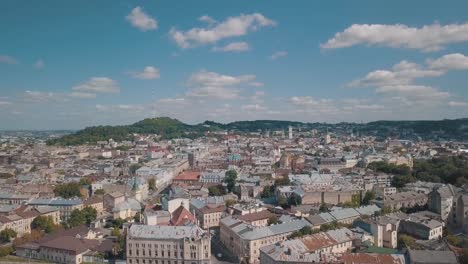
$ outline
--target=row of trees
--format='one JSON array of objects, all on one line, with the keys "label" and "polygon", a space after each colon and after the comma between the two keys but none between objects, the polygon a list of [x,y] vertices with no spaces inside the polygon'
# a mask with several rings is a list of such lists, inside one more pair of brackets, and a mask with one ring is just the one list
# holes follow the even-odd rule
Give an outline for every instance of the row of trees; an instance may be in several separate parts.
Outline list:
[{"label": "row of trees", "polygon": [[373,162],[368,165],[369,168],[375,171],[387,173],[395,175],[393,179],[393,185],[398,188],[402,187],[406,184],[419,180],[423,181],[434,182],[448,183],[459,186],[468,183],[468,157],[461,155],[460,156],[440,157],[424,160],[423,159],[415,160],[412,169],[405,165],[396,165],[383,162]]}]

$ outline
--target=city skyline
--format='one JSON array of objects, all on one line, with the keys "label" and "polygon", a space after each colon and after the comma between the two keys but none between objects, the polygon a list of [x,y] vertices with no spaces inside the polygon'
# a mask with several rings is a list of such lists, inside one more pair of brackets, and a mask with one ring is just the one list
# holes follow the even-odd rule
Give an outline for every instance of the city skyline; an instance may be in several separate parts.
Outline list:
[{"label": "city skyline", "polygon": [[369,1],[315,3],[310,1],[283,2],[221,1],[204,1],[195,3],[191,1],[95,1],[79,2],[41,1],[3,1],[0,5],[0,75],[0,129],[78,129],[94,125],[130,124],[147,117],[168,116],[192,124],[210,120],[224,123],[239,120],[271,119],[310,122],[355,122],[381,120],[411,120],[468,117],[468,81],[465,77],[468,70],[468,20],[464,14],[467,4],[461,1],[423,1],[380,3]]}]

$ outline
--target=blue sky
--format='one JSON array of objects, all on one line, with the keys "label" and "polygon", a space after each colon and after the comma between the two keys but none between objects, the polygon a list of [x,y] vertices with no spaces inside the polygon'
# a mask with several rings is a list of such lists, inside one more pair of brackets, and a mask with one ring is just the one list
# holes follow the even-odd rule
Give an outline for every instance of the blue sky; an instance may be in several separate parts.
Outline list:
[{"label": "blue sky", "polygon": [[212,120],[226,122],[237,120],[276,119],[322,122],[456,118],[467,117],[468,111],[468,2],[464,1],[187,1],[39,1],[6,0],[0,3],[0,129],[77,129],[92,125],[109,124],[128,124],[147,117],[168,116],[190,123]]}]

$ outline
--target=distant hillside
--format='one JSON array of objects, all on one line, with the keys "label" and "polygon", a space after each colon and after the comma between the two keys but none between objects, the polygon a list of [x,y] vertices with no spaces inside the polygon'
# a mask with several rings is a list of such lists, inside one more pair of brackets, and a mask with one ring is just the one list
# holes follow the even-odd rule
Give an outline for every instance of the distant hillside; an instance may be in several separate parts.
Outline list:
[{"label": "distant hillside", "polygon": [[134,133],[143,134],[158,134],[164,139],[170,139],[180,137],[185,137],[192,138],[201,136],[203,132],[207,130],[207,128],[199,125],[194,126],[185,124],[176,119],[172,119],[167,117],[161,117],[159,118],[145,119],[131,125],[123,126],[103,126],[89,127],[72,134],[61,137],[56,139],[52,139],[47,142],[50,145],[77,145],[89,143],[93,143],[100,141],[107,140],[111,138],[116,141],[131,140]]},{"label": "distant hillside", "polygon": [[130,125],[122,126],[103,126],[89,127],[72,134],[47,141],[48,145],[77,145],[96,142],[112,138],[116,141],[131,140],[134,133],[143,134],[156,134],[160,135],[162,139],[185,138],[195,138],[203,136],[206,131],[214,131],[225,130],[241,132],[254,132],[270,130],[284,130],[291,126],[296,128],[300,127],[305,129],[322,128],[336,129],[349,132],[351,129],[365,135],[373,135],[381,138],[385,138],[389,136],[395,136],[411,134],[425,138],[431,138],[435,136],[440,136],[446,138],[462,140],[468,139],[468,119],[463,119],[432,121],[377,121],[364,124],[348,123],[331,124],[317,123],[307,123],[291,121],[267,120],[245,121],[238,121],[225,124],[209,121],[195,125],[189,125],[168,117],[160,117],[156,118],[148,118]]}]

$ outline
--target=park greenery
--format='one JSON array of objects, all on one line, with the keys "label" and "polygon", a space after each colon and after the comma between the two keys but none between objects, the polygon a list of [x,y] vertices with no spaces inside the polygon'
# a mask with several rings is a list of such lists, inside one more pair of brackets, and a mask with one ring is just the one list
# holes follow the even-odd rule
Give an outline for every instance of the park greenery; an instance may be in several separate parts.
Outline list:
[{"label": "park greenery", "polygon": [[31,225],[31,229],[39,230],[44,232],[47,233],[51,233],[55,231],[58,227],[54,222],[52,217],[50,216],[38,216],[32,221]]},{"label": "park greenery", "polygon": [[97,210],[89,206],[87,206],[80,210],[78,209],[73,210],[70,215],[70,216],[65,224],[64,224],[66,228],[70,228],[86,224],[87,225],[88,225],[97,218]]},{"label": "park greenery", "polygon": [[224,183],[226,183],[228,192],[233,192],[236,182],[237,176],[237,172],[234,170],[227,170],[225,174]]},{"label": "park greenery", "polygon": [[464,156],[450,156],[448,157],[437,157],[425,160],[423,159],[419,159],[415,160],[412,169],[404,165],[396,165],[383,162],[373,162],[368,165],[368,168],[378,172],[382,172],[394,175],[393,181],[393,185],[398,188],[402,188],[405,184],[415,182],[419,180],[422,181],[448,183],[458,186],[468,183],[468,157]]},{"label": "park greenery", "polygon": [[71,182],[65,184],[57,185],[54,190],[55,195],[58,196],[62,197],[66,199],[78,197],[82,196],[80,189],[81,191],[81,184],[76,182]]},{"label": "park greenery", "polygon": [[0,231],[0,242],[5,243],[11,242],[12,240],[13,239],[17,237],[17,233],[12,229],[8,228],[3,229],[5,230]]}]

